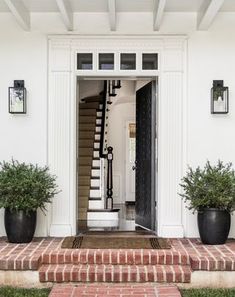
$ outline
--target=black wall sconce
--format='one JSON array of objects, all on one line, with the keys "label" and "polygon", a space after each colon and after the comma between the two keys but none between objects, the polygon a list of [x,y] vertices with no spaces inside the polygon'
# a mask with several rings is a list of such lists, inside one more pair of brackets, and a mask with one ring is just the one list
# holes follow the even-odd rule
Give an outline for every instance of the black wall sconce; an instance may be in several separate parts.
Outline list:
[{"label": "black wall sconce", "polygon": [[211,90],[211,113],[214,114],[227,114],[229,111],[229,91],[228,87],[225,87],[224,84],[223,80],[213,80],[213,86]]},{"label": "black wall sconce", "polygon": [[14,114],[26,114],[26,89],[24,86],[24,80],[14,80],[14,85],[13,87],[9,87],[9,113]]}]

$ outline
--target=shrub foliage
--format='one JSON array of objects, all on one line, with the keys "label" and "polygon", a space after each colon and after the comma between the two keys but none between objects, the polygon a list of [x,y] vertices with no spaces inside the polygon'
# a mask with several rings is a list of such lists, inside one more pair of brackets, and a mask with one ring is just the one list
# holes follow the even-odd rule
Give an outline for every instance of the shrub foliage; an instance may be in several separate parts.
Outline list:
[{"label": "shrub foliage", "polygon": [[53,197],[57,192],[56,177],[50,174],[48,167],[40,167],[37,165],[21,163],[17,161],[13,160],[10,162],[4,162],[6,161],[0,163],[0,208],[8,208],[13,211],[23,210],[27,212],[32,211],[36,211],[39,207],[42,211],[46,211],[46,203],[50,203]]},{"label": "shrub foliage", "polygon": [[232,168],[232,163],[225,164],[219,160],[215,166],[212,166],[208,160],[203,170],[199,166],[194,170],[190,167],[189,167],[185,177],[184,176],[180,185],[183,189],[183,194],[180,194],[183,198],[185,202],[188,202],[188,208],[193,211],[208,208],[215,208],[232,212],[235,208],[235,172]]}]

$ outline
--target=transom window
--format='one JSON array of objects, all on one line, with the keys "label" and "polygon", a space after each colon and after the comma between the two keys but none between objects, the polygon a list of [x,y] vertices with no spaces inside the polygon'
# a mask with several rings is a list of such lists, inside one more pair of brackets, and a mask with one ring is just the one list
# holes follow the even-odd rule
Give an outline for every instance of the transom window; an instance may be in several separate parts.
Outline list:
[{"label": "transom window", "polygon": [[140,70],[149,71],[158,70],[158,53],[150,52],[151,53],[145,52],[140,53],[138,52],[125,52],[117,53],[109,51],[111,52],[104,52],[94,53],[96,52],[91,53],[87,52],[77,53],[77,70],[82,71],[92,71],[90,70],[97,71],[113,71],[115,70],[124,72],[127,71],[142,71]]},{"label": "transom window", "polygon": [[114,68],[114,53],[99,53],[99,70],[113,70]]},{"label": "transom window", "polygon": [[77,56],[77,69],[82,70],[92,70],[93,68],[93,57],[92,53],[78,53]]},{"label": "transom window", "polygon": [[120,69],[123,70],[135,70],[136,68],[136,54],[134,53],[121,53],[120,56]]}]

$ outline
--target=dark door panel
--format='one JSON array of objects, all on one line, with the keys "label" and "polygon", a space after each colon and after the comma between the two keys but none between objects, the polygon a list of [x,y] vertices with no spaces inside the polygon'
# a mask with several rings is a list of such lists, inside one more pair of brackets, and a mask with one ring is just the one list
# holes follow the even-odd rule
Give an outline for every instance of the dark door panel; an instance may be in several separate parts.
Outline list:
[{"label": "dark door panel", "polygon": [[156,83],[154,81],[147,84],[136,92],[136,205],[136,223],[146,228],[154,230],[155,228],[155,219],[156,214],[155,207],[155,146],[156,100]]}]

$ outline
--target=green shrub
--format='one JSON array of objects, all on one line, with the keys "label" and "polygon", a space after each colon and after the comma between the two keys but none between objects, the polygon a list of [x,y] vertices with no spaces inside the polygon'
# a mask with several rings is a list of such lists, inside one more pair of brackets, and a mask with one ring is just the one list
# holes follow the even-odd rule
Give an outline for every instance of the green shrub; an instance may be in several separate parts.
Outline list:
[{"label": "green shrub", "polygon": [[13,211],[23,210],[27,212],[32,211],[36,211],[39,207],[42,211],[46,211],[46,203],[50,203],[54,195],[58,193],[56,182],[55,184],[56,177],[50,174],[48,167],[40,167],[37,165],[21,163],[17,161],[13,160],[10,162],[0,162],[0,208],[8,208]]},{"label": "green shrub", "polygon": [[183,194],[180,194],[183,198],[185,202],[188,202],[188,208],[193,211],[207,208],[215,208],[232,212],[235,208],[235,172],[232,168],[232,163],[224,164],[220,159],[215,166],[212,166],[208,160],[203,170],[198,166],[194,171],[190,166],[182,182],[181,186],[183,189]]}]

